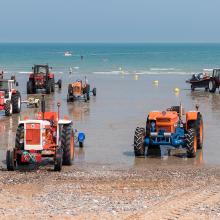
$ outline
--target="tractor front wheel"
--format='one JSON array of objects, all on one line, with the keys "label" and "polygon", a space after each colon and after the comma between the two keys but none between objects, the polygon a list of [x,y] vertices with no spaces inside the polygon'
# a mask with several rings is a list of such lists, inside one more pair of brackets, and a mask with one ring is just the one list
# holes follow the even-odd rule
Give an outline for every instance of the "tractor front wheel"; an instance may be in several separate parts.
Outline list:
[{"label": "tractor front wheel", "polygon": [[29,80],[27,83],[27,94],[32,94],[33,92],[33,82]]},{"label": "tractor front wheel", "polygon": [[15,93],[17,94],[12,95],[12,99],[13,113],[20,113],[21,109],[21,96],[19,92]]},{"label": "tractor front wheel", "polygon": [[94,97],[95,96],[96,96],[97,93],[96,88],[93,88],[92,92]]},{"label": "tractor front wheel", "polygon": [[11,102],[12,101],[7,100],[5,104],[5,116],[11,116],[13,112],[13,106]]},{"label": "tractor front wheel", "polygon": [[186,136],[186,143],[187,153],[187,157],[191,158],[196,156],[197,146],[197,137],[196,132],[194,128],[192,128],[188,130]]},{"label": "tractor front wheel", "polygon": [[135,131],[134,140],[134,150],[135,156],[145,156],[145,147],[144,143],[145,133],[146,133],[144,128],[137,127]]},{"label": "tractor front wheel", "polygon": [[14,151],[8,150],[7,149],[6,156],[6,160],[7,170],[10,171],[14,171],[16,167],[16,161],[14,157]]},{"label": "tractor front wheel", "polygon": [[61,145],[63,149],[63,165],[71,165],[74,157],[74,135],[72,127],[72,125],[70,124],[66,125],[63,125],[63,127],[61,137]]},{"label": "tractor front wheel", "polygon": [[54,171],[61,171],[62,169],[62,164],[63,152],[62,148],[59,147],[56,151],[56,153],[54,163]]},{"label": "tractor front wheel", "polygon": [[46,93],[49,94],[51,93],[51,80],[48,80],[46,83]]}]

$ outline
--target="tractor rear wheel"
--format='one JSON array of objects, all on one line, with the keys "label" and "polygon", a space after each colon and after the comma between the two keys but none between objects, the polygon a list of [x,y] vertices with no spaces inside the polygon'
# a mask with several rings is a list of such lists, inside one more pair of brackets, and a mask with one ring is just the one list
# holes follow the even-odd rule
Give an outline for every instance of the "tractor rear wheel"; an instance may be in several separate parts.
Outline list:
[{"label": "tractor rear wheel", "polygon": [[6,156],[6,160],[7,170],[10,171],[14,171],[16,167],[16,160],[14,158],[14,151],[8,150],[7,149]]},{"label": "tractor rear wheel", "polygon": [[145,133],[146,133],[144,128],[137,127],[135,131],[134,140],[134,150],[135,156],[145,156],[145,147],[144,143]]},{"label": "tractor rear wheel", "polygon": [[191,158],[196,156],[197,146],[197,137],[196,132],[194,128],[192,128],[188,130],[186,136],[186,143],[187,153],[187,157]]},{"label": "tractor rear wheel", "polygon": [[203,147],[203,119],[201,114],[199,112],[196,123],[196,127],[197,143],[197,147],[198,149],[202,149]]},{"label": "tractor rear wheel", "polygon": [[[15,148],[18,150],[24,150],[24,125],[22,124],[20,124],[17,129],[16,133],[15,144]],[[19,166],[22,162],[21,161],[21,155],[19,154],[17,154],[17,163]]]},{"label": "tractor rear wheel", "polygon": [[51,92],[54,92],[55,90],[55,84],[54,77],[51,81]]},{"label": "tractor rear wheel", "polygon": [[33,89],[34,91],[33,86],[33,82],[29,80],[27,83],[27,94],[33,94]]},{"label": "tractor rear wheel", "polygon": [[96,93],[96,88],[93,88],[92,92],[94,97],[95,95],[96,97],[97,91]]},{"label": "tractor rear wheel", "polygon": [[11,116],[13,112],[13,107],[11,101],[7,100],[5,104],[5,116]]},{"label": "tractor rear wheel", "polygon": [[51,80],[49,79],[46,83],[46,93],[49,94],[51,93]]},{"label": "tractor rear wheel", "polygon": [[215,80],[211,79],[209,82],[209,92],[214,93],[215,93],[216,89],[216,85]]},{"label": "tractor rear wheel", "polygon": [[71,165],[74,157],[74,135],[72,127],[72,125],[70,124],[66,125],[63,125],[63,127],[61,137],[61,145],[63,149],[63,165]]},{"label": "tractor rear wheel", "polygon": [[68,87],[68,94],[71,95],[73,94],[73,88],[71,84],[69,84]]},{"label": "tractor rear wheel", "polygon": [[21,109],[21,96],[19,92],[15,93],[17,94],[12,95],[12,99],[13,113],[20,113]]},{"label": "tractor rear wheel", "polygon": [[54,171],[61,171],[62,169],[62,165],[63,151],[61,147],[59,147],[56,151],[56,153],[54,163]]},{"label": "tractor rear wheel", "polygon": [[88,84],[86,84],[85,91],[85,95],[86,93],[87,100],[90,100],[90,85]]}]

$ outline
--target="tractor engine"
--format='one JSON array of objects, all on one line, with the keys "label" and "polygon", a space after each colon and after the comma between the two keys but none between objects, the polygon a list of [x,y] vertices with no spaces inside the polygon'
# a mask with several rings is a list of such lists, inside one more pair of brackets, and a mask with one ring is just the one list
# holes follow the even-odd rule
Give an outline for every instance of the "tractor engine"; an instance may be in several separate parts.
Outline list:
[{"label": "tractor engine", "polygon": [[34,121],[26,122],[24,127],[25,131],[25,137],[24,150],[34,150],[41,151],[46,149],[47,150],[56,146],[56,128],[51,127],[51,125],[49,121],[43,120],[41,121]]},{"label": "tractor engine", "polygon": [[77,95],[81,95],[82,91],[82,83],[80,82],[77,82],[73,83],[73,94]]},{"label": "tractor engine", "polygon": [[177,113],[175,112],[165,112],[165,111],[158,114],[158,116],[156,118],[156,131],[158,132],[162,131],[170,133],[175,133],[177,125],[179,121],[179,117]]},{"label": "tractor engine", "polygon": [[34,77],[35,82],[35,86],[40,87],[44,86],[44,80],[45,82],[44,77],[44,75],[42,74],[36,74]]},{"label": "tractor engine", "polygon": [[147,129],[149,132],[149,138],[145,139],[147,140],[147,144],[162,145],[170,144],[175,145],[179,145],[182,141],[183,135],[184,137],[183,131],[184,131],[180,124],[181,124],[180,121],[178,113],[174,111],[164,111],[162,112],[151,112],[148,117]]}]

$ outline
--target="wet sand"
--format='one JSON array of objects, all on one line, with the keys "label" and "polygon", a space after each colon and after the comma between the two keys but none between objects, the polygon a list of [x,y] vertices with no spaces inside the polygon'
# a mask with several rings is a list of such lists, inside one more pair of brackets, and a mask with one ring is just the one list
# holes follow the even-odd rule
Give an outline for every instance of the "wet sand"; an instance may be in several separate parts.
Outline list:
[{"label": "wet sand", "polygon": [[[56,101],[62,101],[62,115],[67,115],[74,120],[75,128],[86,133],[85,149],[76,148],[74,163],[72,167],[65,167],[61,173],[50,172],[50,166],[42,167],[38,171],[28,172],[23,171],[9,172],[5,171],[5,150],[14,145],[14,137],[19,116],[15,115],[9,119],[1,115],[0,121],[1,159],[1,198],[0,213],[8,218],[15,217],[58,217],[89,219],[93,218],[108,219],[114,218],[135,219],[158,219],[162,218],[173,219],[174,215],[182,219],[191,219],[190,214],[197,219],[220,219],[220,197],[219,193],[220,181],[220,155],[218,139],[219,130],[220,94],[211,94],[200,90],[192,93],[189,89],[189,85],[185,84],[186,75],[175,76],[141,75],[137,81],[130,75],[123,76],[117,75],[91,75],[87,77],[91,85],[97,87],[97,97],[92,97],[89,103],[79,102],[67,105],[66,101],[67,85],[60,91],[56,90],[55,94],[46,96],[48,110],[56,110]],[[205,133],[203,150],[198,151],[196,158],[187,159],[184,150],[170,150],[166,148],[152,152],[145,158],[135,158],[133,154],[133,137],[136,126],[144,126],[147,115],[150,110],[160,110],[178,104],[181,100],[186,110],[192,110],[198,102],[203,115]],[[26,75],[21,75],[16,79],[20,82],[19,88],[22,93],[22,98],[26,99]],[[20,118],[26,115],[33,115],[39,110],[26,108],[24,104]],[[63,85],[77,78],[77,77],[67,75],[63,80]],[[179,87],[181,91],[178,96],[173,91],[175,87]],[[153,84],[153,80],[159,80],[159,86]],[[21,205],[23,199],[27,207]]]}]

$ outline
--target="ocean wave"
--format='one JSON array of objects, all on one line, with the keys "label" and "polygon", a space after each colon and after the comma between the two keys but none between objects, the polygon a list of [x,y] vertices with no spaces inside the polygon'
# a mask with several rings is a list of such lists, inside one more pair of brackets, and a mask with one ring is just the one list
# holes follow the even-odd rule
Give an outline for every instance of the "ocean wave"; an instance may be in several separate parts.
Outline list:
[{"label": "ocean wave", "polygon": [[20,71],[17,73],[22,74],[31,74],[33,72],[27,71]]},{"label": "ocean wave", "polygon": [[172,68],[150,68],[151,71],[174,71],[178,69]]},{"label": "ocean wave", "polygon": [[125,75],[129,74],[129,72],[123,71],[96,71],[92,73],[94,74],[109,75],[117,75],[121,74],[121,75],[125,74]]},{"label": "ocean wave", "polygon": [[195,73],[193,72],[177,71],[147,71],[130,72],[128,71],[95,71],[97,72],[93,72],[93,74],[102,75],[191,75]]}]

